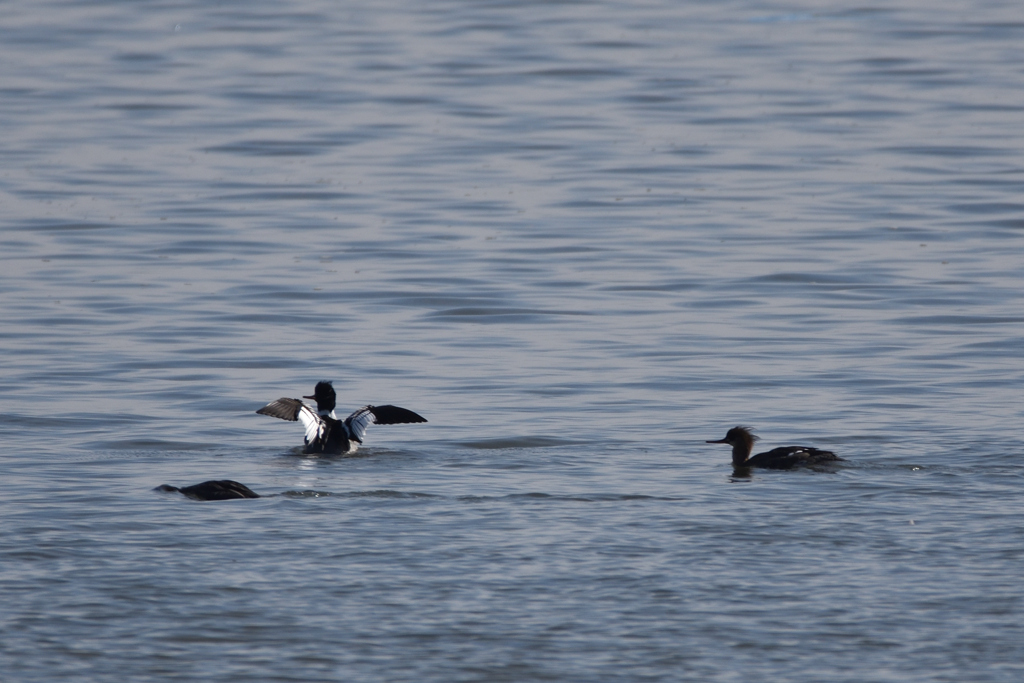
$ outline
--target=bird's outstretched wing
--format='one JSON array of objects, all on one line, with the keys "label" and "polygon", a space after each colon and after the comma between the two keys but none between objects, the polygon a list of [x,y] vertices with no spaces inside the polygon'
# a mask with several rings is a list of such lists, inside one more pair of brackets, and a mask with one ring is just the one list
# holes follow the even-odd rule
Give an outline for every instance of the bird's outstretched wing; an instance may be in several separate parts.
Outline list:
[{"label": "bird's outstretched wing", "polygon": [[362,443],[367,427],[372,423],[384,425],[410,423],[423,423],[428,421],[414,411],[391,405],[382,406],[365,406],[357,410],[345,419],[345,423],[351,438]]},{"label": "bird's outstretched wing", "polygon": [[327,427],[323,419],[311,408],[299,399],[287,398],[281,398],[256,411],[257,413],[291,421],[301,421],[305,430],[305,443],[310,444],[323,437]]}]

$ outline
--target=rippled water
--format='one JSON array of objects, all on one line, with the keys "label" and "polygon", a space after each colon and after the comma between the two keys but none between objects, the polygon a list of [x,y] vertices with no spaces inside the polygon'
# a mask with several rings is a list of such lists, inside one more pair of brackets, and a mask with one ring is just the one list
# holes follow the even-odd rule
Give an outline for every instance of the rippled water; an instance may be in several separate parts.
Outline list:
[{"label": "rippled water", "polygon": [[[824,10],[802,2],[305,3],[21,3],[6,7],[0,31],[0,385],[5,399],[0,414],[0,670],[3,681],[312,680],[365,681],[1019,681],[1024,672],[1020,442],[1024,333],[1023,15],[1017,4],[899,2]],[[270,399],[308,394],[317,379],[335,379],[342,408],[391,402],[425,414],[428,425],[375,426],[356,458],[298,456],[301,428],[253,413]],[[797,442],[834,449],[849,461],[838,472],[762,472],[734,478],[727,447],[704,444],[738,423],[758,426],[767,447]],[[152,488],[236,478],[267,498],[203,504]]]}]

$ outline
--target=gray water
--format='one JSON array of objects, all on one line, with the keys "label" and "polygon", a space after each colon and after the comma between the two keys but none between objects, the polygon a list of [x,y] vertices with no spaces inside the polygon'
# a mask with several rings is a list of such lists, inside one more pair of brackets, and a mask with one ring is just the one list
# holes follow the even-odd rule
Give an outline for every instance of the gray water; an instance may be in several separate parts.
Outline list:
[{"label": "gray water", "polygon": [[[0,21],[0,473],[0,678],[4,681],[715,681],[1020,681],[1024,674],[1021,400],[1024,350],[1024,12],[1016,2],[850,4],[825,10],[809,2],[245,2],[7,2]],[[310,393],[316,380],[334,379],[342,411],[389,402],[423,413],[429,424],[373,427],[356,457],[302,457],[300,427],[253,413],[268,400]],[[763,472],[733,477],[727,447],[705,444],[738,423],[757,426],[766,448],[800,442],[835,450],[848,461],[835,472]],[[267,496],[257,500],[198,502],[152,488],[230,477]]]}]

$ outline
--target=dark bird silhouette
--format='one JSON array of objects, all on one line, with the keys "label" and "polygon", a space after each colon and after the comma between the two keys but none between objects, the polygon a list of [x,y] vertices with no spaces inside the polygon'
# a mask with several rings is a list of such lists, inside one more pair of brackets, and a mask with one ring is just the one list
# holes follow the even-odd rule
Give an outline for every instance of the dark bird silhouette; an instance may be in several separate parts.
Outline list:
[{"label": "dark bird silhouette", "polygon": [[344,420],[338,420],[335,414],[336,394],[331,382],[321,381],[315,387],[314,395],[302,397],[315,400],[317,404],[316,411],[299,399],[280,398],[255,412],[290,421],[301,421],[305,429],[304,454],[342,454],[354,452],[363,441],[367,427],[371,424],[381,424],[426,423],[426,419],[412,411],[392,405],[374,406],[365,406],[355,411]]},{"label": "dark bird silhouette", "polygon": [[192,499],[202,501],[240,499],[247,498],[257,498],[262,497],[246,486],[238,482],[230,480],[212,480],[193,485],[180,488],[164,484],[154,490],[169,492],[179,492]]},{"label": "dark bird silhouette", "polygon": [[802,467],[812,466],[844,460],[832,452],[812,447],[798,446],[783,446],[752,456],[750,455],[755,441],[759,440],[748,427],[736,426],[728,431],[724,439],[718,440],[708,440],[707,443],[724,443],[732,446],[732,461],[734,469],[740,470],[752,467],[787,470]]}]

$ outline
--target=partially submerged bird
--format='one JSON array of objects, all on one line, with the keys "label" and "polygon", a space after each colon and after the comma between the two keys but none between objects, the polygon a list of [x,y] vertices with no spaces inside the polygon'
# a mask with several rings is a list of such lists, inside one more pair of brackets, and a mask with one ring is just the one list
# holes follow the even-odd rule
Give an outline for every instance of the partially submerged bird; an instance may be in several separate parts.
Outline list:
[{"label": "partially submerged bird", "polygon": [[336,392],[330,382],[322,381],[315,386],[314,395],[302,397],[315,400],[317,404],[316,411],[299,399],[281,398],[256,411],[257,413],[291,421],[301,421],[305,430],[304,454],[342,454],[354,452],[362,443],[368,424],[381,424],[424,423],[426,419],[412,411],[392,405],[376,406],[365,406],[355,411],[344,420],[338,420],[334,411],[336,404]]},{"label": "partially submerged bird", "polygon": [[732,464],[736,470],[754,467],[783,470],[806,466],[812,466],[844,460],[832,452],[812,447],[798,446],[783,446],[752,456],[753,443],[760,438],[751,433],[750,427],[736,426],[728,431],[724,439],[718,440],[708,440],[707,443],[724,443],[732,446]]},{"label": "partially submerged bird", "polygon": [[253,498],[259,498],[259,495],[241,483],[231,480],[212,480],[193,485],[180,488],[164,484],[154,489],[166,492],[179,492],[192,499],[202,501]]}]

